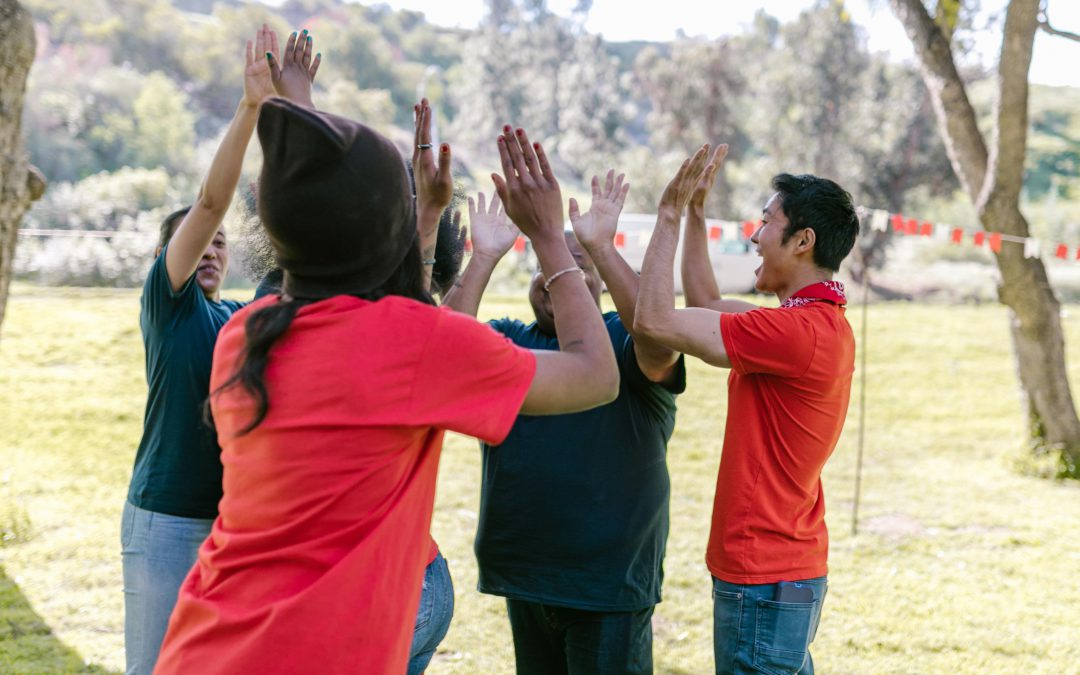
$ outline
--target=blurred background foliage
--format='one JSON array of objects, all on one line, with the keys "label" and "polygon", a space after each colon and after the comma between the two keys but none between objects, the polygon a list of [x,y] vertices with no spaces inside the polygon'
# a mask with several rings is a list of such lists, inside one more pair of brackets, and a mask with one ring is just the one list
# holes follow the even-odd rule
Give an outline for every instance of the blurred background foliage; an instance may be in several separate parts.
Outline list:
[{"label": "blurred background foliage", "polygon": [[[633,186],[627,210],[651,213],[665,184],[683,157],[704,141],[730,143],[729,160],[710,198],[709,216],[739,221],[756,217],[768,193],[769,178],[780,171],[809,172],[833,178],[850,190],[859,204],[961,226],[977,226],[975,215],[951,172],[922,81],[914,66],[868,50],[865,29],[852,22],[840,0],[820,0],[788,24],[761,11],[742,33],[714,40],[685,36],[668,43],[610,42],[584,29],[590,2],[582,0],[569,17],[554,14],[543,0],[488,0],[486,17],[474,31],[430,25],[421,13],[329,0],[290,0],[277,7],[234,0],[23,0],[36,19],[39,51],[30,79],[23,124],[32,160],[50,180],[50,190],[28,215],[23,228],[120,231],[111,238],[23,237],[16,262],[19,277],[54,284],[137,285],[148,265],[160,216],[191,201],[218,141],[239,100],[244,41],[265,21],[284,39],[290,31],[308,27],[325,59],[315,85],[315,102],[323,109],[362,120],[386,132],[406,149],[411,142],[411,104],[423,94],[438,108],[437,136],[454,144],[457,174],[469,189],[491,190],[487,175],[498,163],[492,141],[504,122],[522,125],[549,150],[567,195],[587,193],[588,178],[612,166],[627,173]],[[1080,237],[1080,88],[1032,86],[1025,205],[1036,237],[1074,242]],[[962,60],[964,75],[987,125],[993,104],[993,70],[969,57]],[[962,46],[974,29],[962,15],[957,34]],[[251,182],[259,167],[255,142],[247,166]]]}]

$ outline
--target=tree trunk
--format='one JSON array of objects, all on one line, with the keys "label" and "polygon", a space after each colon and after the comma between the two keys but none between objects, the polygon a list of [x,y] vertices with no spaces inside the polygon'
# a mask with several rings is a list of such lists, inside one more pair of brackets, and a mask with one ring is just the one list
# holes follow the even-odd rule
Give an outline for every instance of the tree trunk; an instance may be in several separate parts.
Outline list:
[{"label": "tree trunk", "polygon": [[[1028,238],[1029,226],[1018,206],[1023,179],[1028,119],[1028,74],[1040,0],[1011,0],[1007,9],[998,74],[999,94],[995,113],[995,141],[990,148],[977,126],[975,113],[956,68],[947,36],[927,12],[920,0],[889,0],[896,15],[901,20],[915,48],[953,168],[970,197],[985,230]],[[1063,474],[1080,477],[1080,425],[1068,382],[1059,303],[1048,280],[1041,258],[1025,258],[1021,246],[1009,245],[995,255],[1001,274],[999,298],[1011,311],[1011,329],[1020,384],[1027,400],[1026,409],[1033,448],[1060,452]]]},{"label": "tree trunk", "polygon": [[44,178],[29,165],[21,132],[21,120],[27,76],[35,55],[35,36],[31,17],[16,0],[0,0],[0,326],[3,321],[13,268],[13,263],[19,225],[31,202],[40,197],[45,187]]}]

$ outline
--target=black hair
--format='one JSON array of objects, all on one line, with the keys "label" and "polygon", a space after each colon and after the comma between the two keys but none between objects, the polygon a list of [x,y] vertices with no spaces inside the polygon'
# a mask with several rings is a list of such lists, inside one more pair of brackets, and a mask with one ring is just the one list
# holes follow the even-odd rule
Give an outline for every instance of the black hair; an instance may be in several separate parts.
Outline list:
[{"label": "black hair", "polygon": [[466,229],[460,225],[460,205],[466,198],[463,185],[459,183],[454,186],[453,196],[449,206],[443,211],[439,222],[434,256],[435,262],[432,267],[431,288],[433,294],[444,295],[457,279],[460,272],[465,251]]},{"label": "black hair", "polygon": [[160,228],[158,246],[164,248],[174,234],[177,227],[192,207],[187,206],[169,214],[161,223]]},{"label": "black hair", "polygon": [[779,194],[782,210],[789,222],[783,237],[785,243],[799,230],[809,228],[815,232],[814,265],[836,272],[853,247],[859,230],[859,223],[850,194],[833,181],[808,174],[794,175],[783,173],[772,178],[772,187]]},{"label": "black hair", "polygon": [[[254,398],[256,410],[254,418],[238,435],[244,435],[255,429],[265,418],[269,409],[269,400],[264,378],[270,352],[274,344],[287,330],[301,308],[320,299],[283,298],[276,303],[270,304],[253,312],[245,322],[245,344],[243,358],[240,367],[224,384],[212,393],[212,397],[233,386],[240,385]],[[422,261],[418,246],[414,245],[409,248],[403,261],[383,284],[371,291],[353,295],[373,302],[394,294],[432,305],[436,304],[423,285]],[[206,418],[210,420],[208,399],[206,407]]]}]

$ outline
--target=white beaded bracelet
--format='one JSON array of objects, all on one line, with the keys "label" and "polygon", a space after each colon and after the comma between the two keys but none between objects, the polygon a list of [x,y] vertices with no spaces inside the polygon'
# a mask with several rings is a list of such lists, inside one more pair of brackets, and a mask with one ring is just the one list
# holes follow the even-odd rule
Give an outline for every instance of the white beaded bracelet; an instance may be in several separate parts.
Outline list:
[{"label": "white beaded bracelet", "polygon": [[560,277],[571,272],[580,272],[584,278],[584,271],[579,267],[575,266],[573,267],[564,269],[552,275],[551,277],[547,278],[543,286],[545,292],[549,291],[551,285]]}]

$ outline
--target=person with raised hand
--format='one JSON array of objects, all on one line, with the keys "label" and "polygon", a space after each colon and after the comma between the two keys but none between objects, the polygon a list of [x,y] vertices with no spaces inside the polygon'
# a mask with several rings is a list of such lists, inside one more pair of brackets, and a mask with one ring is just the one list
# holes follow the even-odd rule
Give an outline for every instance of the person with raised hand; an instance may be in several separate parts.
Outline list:
[{"label": "person with raised hand", "polygon": [[440,219],[452,200],[454,187],[451,169],[451,149],[448,143],[440,143],[436,164],[431,131],[433,112],[427,98],[422,98],[420,102],[414,105],[414,145],[412,157],[412,169],[417,201],[417,227],[426,283],[430,287],[432,269],[436,262],[436,249]]},{"label": "person with raised hand", "polygon": [[258,213],[285,273],[281,295],[268,295],[242,309],[223,330],[214,354],[210,403],[222,448],[224,493],[219,516],[179,594],[158,665],[158,674],[247,672],[400,673],[407,669],[420,598],[443,434],[448,429],[500,444],[521,411],[542,414],[584,409],[609,402],[618,392],[618,375],[599,315],[562,239],[561,195],[545,159],[511,135],[500,141],[507,177],[498,181],[505,201],[534,238],[557,306],[575,320],[562,353],[532,352],[516,347],[470,317],[436,307],[426,289],[417,236],[416,206],[405,162],[392,141],[362,124],[274,97],[264,103],[257,126],[264,159],[258,190]]},{"label": "person with raised hand", "polygon": [[212,430],[203,423],[202,410],[209,388],[212,354],[218,331],[244,303],[220,298],[220,289],[228,268],[229,248],[222,223],[239,181],[244,155],[263,102],[273,94],[269,65],[261,53],[274,50],[274,33],[265,24],[246,45],[242,99],[216,153],[194,204],[169,216],[163,223],[156,258],[145,281],[140,302],[140,325],[145,349],[148,392],[143,431],[122,516],[121,531],[125,609],[125,645],[126,673],[151,673],[180,587],[215,519],[222,493],[220,451]]},{"label": "person with raised hand", "polygon": [[[810,675],[815,671],[809,647],[816,635],[827,586],[828,541],[821,473],[840,436],[848,407],[855,349],[853,334],[844,314],[844,288],[832,278],[854,244],[860,226],[849,194],[833,181],[810,175],[777,174],[758,229],[751,238],[763,262],[755,273],[757,290],[776,295],[781,306],[769,309],[721,297],[708,256],[703,203],[727,150],[720,145],[710,159],[707,144],[683,163],[661,198],[657,223],[644,261],[635,321],[639,333],[719,367],[729,368],[727,419],[706,558],[713,580],[715,672],[719,673],[786,672]],[[674,309],[673,266],[681,216],[689,203],[682,269],[688,308]]]},{"label": "person with raised hand", "polygon": [[[482,444],[483,464],[479,522],[475,545],[481,592],[505,597],[514,641],[517,673],[648,673],[652,671],[652,613],[661,596],[662,566],[668,530],[669,479],[665,451],[675,423],[675,396],[685,389],[685,369],[680,354],[631,333],[638,278],[613,245],[619,219],[629,186],[611,170],[604,181],[594,176],[590,209],[584,213],[572,198],[569,213],[574,232],[564,232],[567,246],[585,277],[592,304],[598,308],[602,285],[605,281],[618,311],[602,315],[606,332],[620,371],[620,394],[612,403],[575,414],[519,417],[507,438],[499,445]],[[475,315],[492,269],[513,243],[518,231],[498,209],[497,198],[487,210],[481,194],[477,208],[469,201],[474,255],[446,304]],[[528,293],[536,321],[529,324],[503,317],[489,324],[520,347],[556,351],[565,340],[559,317],[545,293],[543,272],[534,276]]]}]

